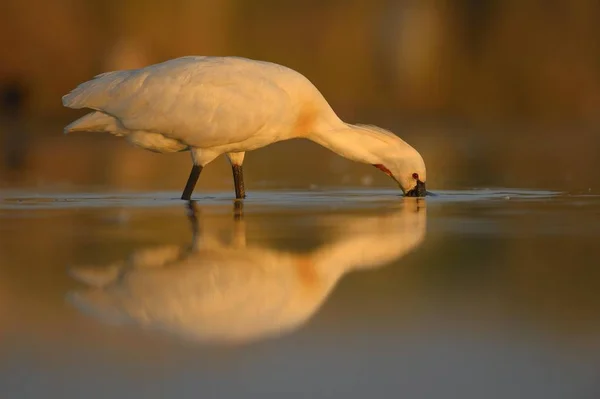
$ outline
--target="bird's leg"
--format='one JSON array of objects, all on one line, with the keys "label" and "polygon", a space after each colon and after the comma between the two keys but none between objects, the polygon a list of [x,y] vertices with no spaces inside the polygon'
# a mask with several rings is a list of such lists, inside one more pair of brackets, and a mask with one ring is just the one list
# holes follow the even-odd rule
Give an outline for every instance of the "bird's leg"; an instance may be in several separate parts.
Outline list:
[{"label": "bird's leg", "polygon": [[190,200],[196,184],[202,170],[202,166],[195,164],[192,167],[191,171],[184,190],[181,199],[184,200]]},{"label": "bird's leg", "polygon": [[242,165],[232,164],[232,168],[234,183],[235,187],[236,199],[242,199],[246,197],[245,192],[243,176],[243,170]]},{"label": "bird's leg", "polygon": [[244,160],[245,152],[231,152],[226,154],[232,166],[233,178],[235,187],[236,199],[242,199],[246,197],[245,192],[243,177],[243,172],[242,165]]}]

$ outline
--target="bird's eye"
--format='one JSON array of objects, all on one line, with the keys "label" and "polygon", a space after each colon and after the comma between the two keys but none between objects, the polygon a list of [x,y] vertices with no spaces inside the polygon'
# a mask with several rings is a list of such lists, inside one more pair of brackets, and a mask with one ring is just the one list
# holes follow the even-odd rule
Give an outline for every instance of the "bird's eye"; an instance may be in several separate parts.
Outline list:
[{"label": "bird's eye", "polygon": [[412,175],[413,179],[417,180],[419,179],[419,175],[417,173],[413,173]]}]

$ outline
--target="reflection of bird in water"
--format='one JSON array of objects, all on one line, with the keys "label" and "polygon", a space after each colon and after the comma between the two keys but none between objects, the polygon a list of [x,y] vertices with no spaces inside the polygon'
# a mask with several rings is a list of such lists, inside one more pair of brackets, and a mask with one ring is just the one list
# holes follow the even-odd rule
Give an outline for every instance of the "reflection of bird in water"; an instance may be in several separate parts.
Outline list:
[{"label": "reflection of bird in water", "polygon": [[201,341],[239,343],[281,334],[299,327],[315,313],[341,277],[350,271],[377,267],[397,260],[422,242],[426,229],[426,212],[412,201],[394,212],[373,216],[347,216],[338,222],[339,230],[331,241],[312,252],[301,254],[280,251],[270,248],[246,245],[245,222],[239,218],[235,223],[232,244],[225,245],[197,226],[195,213],[191,214],[194,236],[192,245],[188,247],[166,246],[136,251],[129,260],[116,263],[104,268],[87,267],[75,268],[71,276],[94,287],[68,295],[71,302],[82,311],[108,322],[129,323],[165,330],[180,336]]}]

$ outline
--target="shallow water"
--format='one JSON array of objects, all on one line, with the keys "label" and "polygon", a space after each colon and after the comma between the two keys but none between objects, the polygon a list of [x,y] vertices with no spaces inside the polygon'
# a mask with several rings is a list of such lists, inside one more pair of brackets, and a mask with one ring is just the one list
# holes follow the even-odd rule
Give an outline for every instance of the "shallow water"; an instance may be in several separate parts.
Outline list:
[{"label": "shallow water", "polygon": [[353,397],[570,398],[592,398],[600,392],[600,297],[597,241],[600,234],[600,197],[575,193],[499,188],[453,191],[433,190],[439,195],[420,200],[401,198],[395,190],[325,189],[252,191],[242,207],[236,206],[230,191],[196,195],[196,213],[192,213],[175,191],[140,193],[3,191],[0,203],[0,354],[0,385],[6,397],[96,398],[107,397]]}]

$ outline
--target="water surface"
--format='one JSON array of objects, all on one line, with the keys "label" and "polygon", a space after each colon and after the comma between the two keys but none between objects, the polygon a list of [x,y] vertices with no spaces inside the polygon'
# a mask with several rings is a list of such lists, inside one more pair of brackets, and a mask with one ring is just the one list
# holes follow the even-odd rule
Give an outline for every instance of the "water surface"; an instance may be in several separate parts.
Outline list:
[{"label": "water surface", "polygon": [[0,322],[3,327],[0,345],[0,384],[9,397],[296,397],[464,397],[592,398],[599,391],[600,349],[600,300],[597,241],[600,231],[600,200],[597,196],[563,192],[490,188],[459,191],[436,191],[438,196],[420,200],[400,198],[394,190],[358,189],[253,191],[242,207],[236,206],[229,191],[196,195],[196,224],[188,218],[189,210],[176,192],[118,193],[89,193],[4,191],[0,205]]}]

